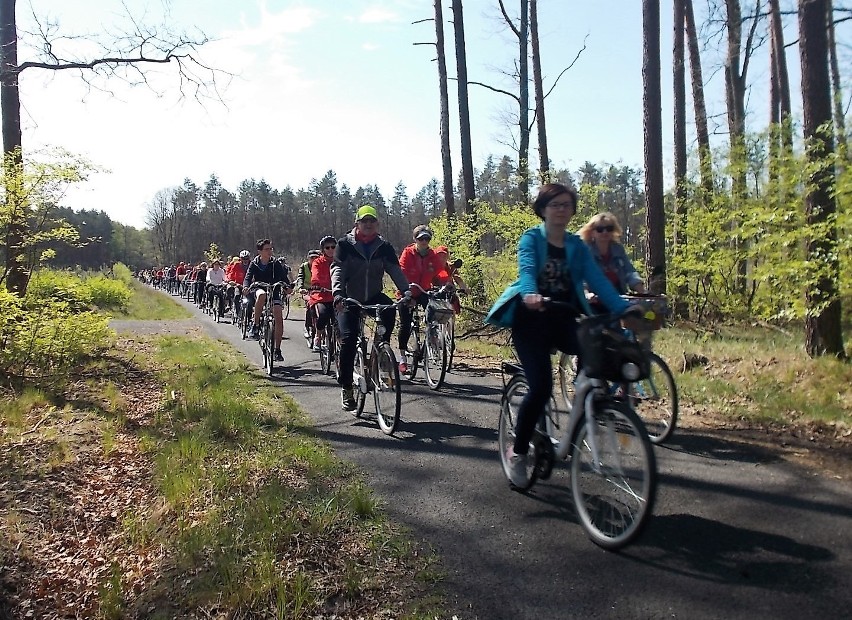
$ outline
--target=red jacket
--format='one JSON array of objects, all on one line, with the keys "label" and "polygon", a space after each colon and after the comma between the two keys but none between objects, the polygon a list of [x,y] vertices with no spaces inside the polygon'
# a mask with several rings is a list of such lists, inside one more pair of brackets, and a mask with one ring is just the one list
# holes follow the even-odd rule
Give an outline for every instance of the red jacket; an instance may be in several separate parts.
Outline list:
[{"label": "red jacket", "polygon": [[330,269],[333,259],[330,259],[324,254],[315,259],[311,267],[311,287],[321,287],[329,290],[329,291],[311,291],[309,295],[309,304],[324,303],[331,303],[333,300],[333,296],[329,289],[332,289]]},{"label": "red jacket", "polygon": [[[438,258],[434,250],[430,248],[425,256],[420,255],[416,248],[416,244],[412,244],[404,248],[400,256],[399,262],[403,272],[410,283],[416,283],[424,289],[428,291],[431,287],[434,278],[441,268]],[[420,290],[416,288],[412,288],[412,294],[415,298],[420,294]]]},{"label": "red jacket", "polygon": [[226,272],[226,280],[237,284],[242,285],[249,265],[243,265],[242,262],[232,264],[231,269]]}]

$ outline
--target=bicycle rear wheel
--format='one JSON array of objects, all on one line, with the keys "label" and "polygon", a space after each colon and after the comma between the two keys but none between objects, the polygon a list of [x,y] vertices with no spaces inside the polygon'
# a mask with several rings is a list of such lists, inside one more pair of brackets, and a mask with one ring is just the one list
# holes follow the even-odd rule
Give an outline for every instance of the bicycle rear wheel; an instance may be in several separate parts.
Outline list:
[{"label": "bicycle rear wheel", "polygon": [[372,386],[378,422],[379,426],[383,433],[389,435],[393,434],[397,427],[399,422],[401,406],[401,388],[397,360],[389,343],[381,343],[373,352],[373,365],[371,374]]},{"label": "bicycle rear wheel", "polygon": [[273,343],[274,335],[274,324],[271,317],[265,316],[267,317],[263,317],[263,326],[262,345],[264,352],[264,359],[266,364],[265,368],[268,375],[271,376],[274,371],[274,347]]},{"label": "bicycle rear wheel", "polygon": [[424,361],[424,373],[430,389],[436,390],[442,386],[446,375],[449,357],[445,326],[441,324],[435,324],[433,325],[427,325]]},{"label": "bicycle rear wheel", "polygon": [[664,360],[654,353],[650,353],[650,376],[646,379],[630,384],[629,388],[631,404],[645,425],[651,442],[655,444],[661,444],[670,438],[675,429],[679,410],[679,405],[677,389],[672,373]]},{"label": "bicycle rear wheel", "polygon": [[323,340],[320,344],[320,352],[319,350],[322,372],[324,374],[330,374],[334,353],[335,341],[334,343],[333,328],[331,322],[322,330]]},{"label": "bicycle rear wheel", "polygon": [[447,370],[451,369],[453,365],[455,348],[455,316],[454,314],[446,324],[446,337],[448,353]]},{"label": "bicycle rear wheel", "polygon": [[534,452],[531,444],[527,462],[527,484],[519,486],[512,483],[509,474],[509,465],[507,459],[507,452],[514,444],[518,409],[529,388],[526,378],[523,373],[513,375],[504,389],[501,401],[500,416],[498,422],[498,446],[503,472],[513,489],[524,492],[533,486],[537,478],[537,472],[534,466],[534,459],[530,458]]},{"label": "bicycle rear wheel", "polygon": [[[411,335],[408,349],[410,353],[409,357],[408,372],[408,378],[413,380],[416,375],[423,356],[423,351],[421,343],[421,336],[418,322],[413,321]],[[411,344],[413,340],[413,345]]]},{"label": "bicycle rear wheel", "polygon": [[607,399],[595,403],[591,426],[586,415],[580,420],[572,439],[570,468],[573,499],[580,523],[593,542],[603,548],[613,550],[624,547],[639,536],[652,514],[657,482],[657,473],[654,453],[646,431],[639,417],[626,403]]}]

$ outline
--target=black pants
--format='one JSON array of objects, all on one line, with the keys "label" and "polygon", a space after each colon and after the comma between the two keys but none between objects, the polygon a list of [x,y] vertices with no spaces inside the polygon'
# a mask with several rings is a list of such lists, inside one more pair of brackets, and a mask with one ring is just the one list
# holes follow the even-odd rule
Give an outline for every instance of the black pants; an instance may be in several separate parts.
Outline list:
[{"label": "black pants", "polygon": [[[336,314],[341,338],[338,383],[344,387],[352,386],[355,355],[358,343],[360,314],[361,310],[356,307],[345,307]],[[393,330],[396,316],[396,307],[390,307],[381,313],[380,320],[385,329],[383,340],[388,341]],[[391,304],[392,300],[383,292],[364,303],[367,305],[380,304]]]},{"label": "black pants", "polygon": [[552,395],[553,383],[551,356],[553,349],[576,356],[579,351],[577,336],[576,317],[569,313],[562,313],[551,310],[541,312],[529,310],[519,301],[512,328],[512,339],[529,385],[529,390],[522,401],[518,411],[514,448],[515,454],[526,454],[537,423]]},{"label": "black pants", "polygon": [[[398,338],[399,347],[401,351],[406,351],[412,330],[412,319],[414,308],[410,307],[406,304],[399,305],[400,324]],[[422,294],[413,299],[416,303],[425,309],[429,299],[427,295]]]},{"label": "black pants", "polygon": [[333,303],[317,303],[312,306],[312,312],[314,312],[316,316],[316,328],[318,332],[324,330],[333,317]]}]

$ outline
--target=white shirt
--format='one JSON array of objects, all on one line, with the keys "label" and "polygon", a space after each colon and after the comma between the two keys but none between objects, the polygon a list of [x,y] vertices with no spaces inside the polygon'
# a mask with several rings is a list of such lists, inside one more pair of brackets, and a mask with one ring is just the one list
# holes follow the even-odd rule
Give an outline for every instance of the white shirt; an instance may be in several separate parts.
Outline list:
[{"label": "white shirt", "polygon": [[221,268],[213,268],[207,271],[207,282],[211,283],[215,285],[220,285],[224,283],[225,273],[224,269],[220,267]]}]

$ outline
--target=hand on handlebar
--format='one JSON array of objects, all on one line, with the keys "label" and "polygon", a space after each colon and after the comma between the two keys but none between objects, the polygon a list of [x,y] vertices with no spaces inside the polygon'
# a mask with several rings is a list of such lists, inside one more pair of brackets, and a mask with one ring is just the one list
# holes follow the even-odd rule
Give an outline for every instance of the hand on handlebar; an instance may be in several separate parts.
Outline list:
[{"label": "hand on handlebar", "polygon": [[543,300],[544,300],[543,296],[537,293],[533,293],[531,294],[527,294],[523,296],[523,302],[526,307],[531,310],[544,310]]}]

